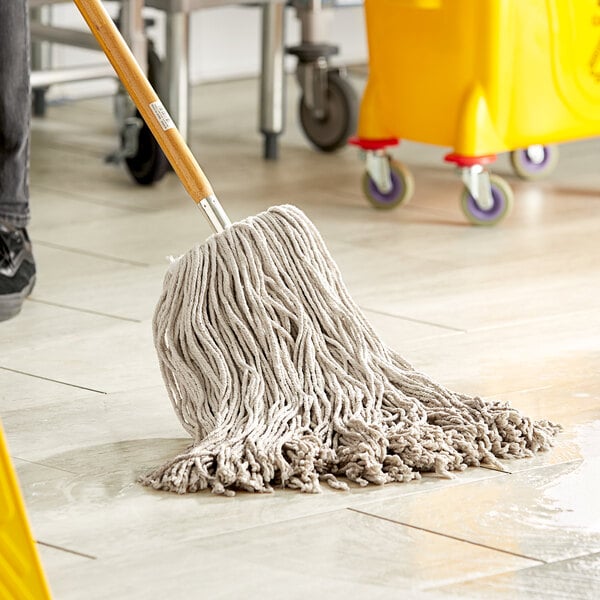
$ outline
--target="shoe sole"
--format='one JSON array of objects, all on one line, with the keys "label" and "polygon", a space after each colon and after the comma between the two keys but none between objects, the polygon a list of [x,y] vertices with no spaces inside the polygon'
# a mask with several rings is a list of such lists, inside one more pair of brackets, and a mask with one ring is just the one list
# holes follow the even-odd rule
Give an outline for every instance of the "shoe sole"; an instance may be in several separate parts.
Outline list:
[{"label": "shoe sole", "polygon": [[21,310],[24,301],[31,293],[35,284],[35,275],[26,287],[21,292],[10,294],[0,296],[0,321],[5,321],[18,315]]}]

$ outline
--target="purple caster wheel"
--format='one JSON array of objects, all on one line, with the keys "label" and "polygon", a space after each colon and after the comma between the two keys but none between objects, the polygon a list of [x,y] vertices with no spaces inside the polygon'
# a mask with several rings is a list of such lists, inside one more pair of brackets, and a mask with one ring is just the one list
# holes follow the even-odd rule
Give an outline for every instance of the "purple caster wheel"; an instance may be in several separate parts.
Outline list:
[{"label": "purple caster wheel", "polygon": [[371,177],[368,172],[364,172],[362,184],[363,191],[367,199],[375,208],[382,209],[391,209],[408,202],[414,191],[414,183],[413,178],[409,170],[401,163],[388,158],[390,167],[391,185],[391,189],[386,192],[381,191]]},{"label": "purple caster wheel", "polygon": [[498,223],[506,217],[510,212],[512,208],[514,197],[511,189],[504,179],[492,174],[490,177],[492,204],[490,207],[481,207],[475,200],[467,188],[464,189],[461,198],[461,205],[464,213],[471,223],[478,225],[490,226]]},{"label": "purple caster wheel", "polygon": [[511,163],[516,174],[520,177],[527,180],[534,180],[542,178],[553,172],[557,165],[559,157],[558,147],[553,145],[533,145],[526,148],[515,150],[510,153],[510,157]]}]

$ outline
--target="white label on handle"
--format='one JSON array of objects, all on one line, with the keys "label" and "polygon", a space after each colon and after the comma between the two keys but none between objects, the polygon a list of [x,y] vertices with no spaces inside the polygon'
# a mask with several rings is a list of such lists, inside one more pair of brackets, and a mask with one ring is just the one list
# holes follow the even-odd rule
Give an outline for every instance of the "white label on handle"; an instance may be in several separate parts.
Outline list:
[{"label": "white label on handle", "polygon": [[175,127],[175,126],[169,114],[163,105],[160,101],[156,101],[149,104],[151,109],[158,121],[164,131]]}]

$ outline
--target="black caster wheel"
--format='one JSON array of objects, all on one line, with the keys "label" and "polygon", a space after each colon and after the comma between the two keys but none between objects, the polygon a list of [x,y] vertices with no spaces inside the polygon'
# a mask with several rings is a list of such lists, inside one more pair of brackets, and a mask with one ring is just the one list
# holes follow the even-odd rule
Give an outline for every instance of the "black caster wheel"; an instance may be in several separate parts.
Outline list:
[{"label": "black caster wheel", "polygon": [[314,146],[324,152],[332,152],[346,145],[348,138],[355,132],[358,114],[358,101],[355,91],[346,78],[340,75],[338,71],[332,70],[327,72],[327,88],[325,114],[321,117],[316,116],[313,111],[306,104],[304,96],[300,99],[299,110],[299,119],[305,135]]},{"label": "black caster wheel", "polygon": [[[141,124],[138,134],[135,154],[128,156],[126,155],[124,160],[127,168],[134,180],[141,185],[151,185],[162,179],[169,169],[169,163],[160,146],[137,110],[136,118],[140,120]],[[155,89],[160,92],[162,87],[161,79],[163,75],[163,64],[150,43],[148,55],[148,79]],[[126,144],[122,134],[122,145]]]}]

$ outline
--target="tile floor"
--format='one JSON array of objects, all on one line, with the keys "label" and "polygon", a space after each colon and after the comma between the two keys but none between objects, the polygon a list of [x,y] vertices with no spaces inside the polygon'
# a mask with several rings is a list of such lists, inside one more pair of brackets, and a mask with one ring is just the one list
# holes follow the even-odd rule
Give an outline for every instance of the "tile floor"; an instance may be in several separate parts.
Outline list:
[{"label": "tile floor", "polygon": [[18,319],[0,325],[0,412],[45,570],[56,600],[193,598],[252,599],[358,598],[593,599],[600,597],[600,409],[600,141],[565,144],[556,174],[531,184],[514,178],[504,156],[494,169],[509,178],[518,199],[511,217],[495,229],[468,226],[459,208],[460,181],[442,158],[445,150],[407,143],[394,153],[413,169],[417,190],[411,204],[393,212],[374,211],[360,195],[362,165],[351,147],[329,156],[316,153],[304,141],[295,118],[296,85],[290,80],[288,122],[277,163],[261,160],[261,136],[256,132],[257,82],[241,81],[195,88],[191,146],[234,220],[281,202],[302,207],[324,235],[354,296],[385,340],[421,370],[459,391],[506,399],[534,417],[548,417],[565,425],[554,450],[533,459],[506,463],[507,472],[474,468],[449,481],[427,477],[409,484],[307,495],[282,490],[266,496],[239,494],[232,499],[202,494],[183,497],[150,491],[135,483],[136,478],[187,444],[163,389],[151,340],[150,321],[169,255],[181,253],[211,233],[172,174],[151,189],[134,186],[123,169],[102,163],[117,141],[110,98],[50,107],[47,118],[34,120],[31,182],[33,221],[30,229],[40,270],[37,288]]}]

